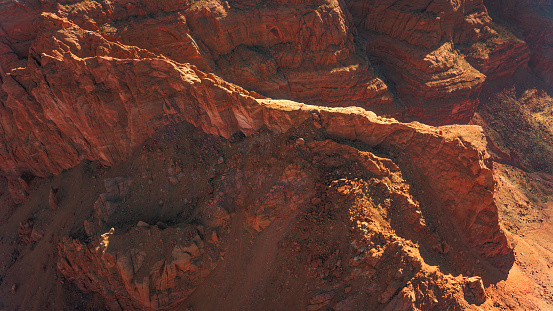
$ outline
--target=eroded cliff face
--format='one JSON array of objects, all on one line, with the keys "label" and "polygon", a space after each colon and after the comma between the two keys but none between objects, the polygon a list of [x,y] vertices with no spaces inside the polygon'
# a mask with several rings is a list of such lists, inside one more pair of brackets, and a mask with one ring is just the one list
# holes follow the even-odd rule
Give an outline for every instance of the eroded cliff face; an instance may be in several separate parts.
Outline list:
[{"label": "eroded cliff face", "polygon": [[[47,176],[75,166],[84,159],[97,160],[104,165],[112,165],[128,158],[134,149],[154,134],[161,126],[186,120],[208,133],[228,138],[238,132],[250,135],[263,127],[281,134],[315,115],[330,136],[361,141],[371,146],[377,145],[406,153],[405,161],[427,178],[439,197],[446,196],[450,188],[457,193],[439,202],[457,214],[460,223],[471,235],[481,230],[470,230],[476,218],[486,206],[494,205],[490,198],[475,206],[472,196],[481,197],[480,189],[491,198],[493,188],[491,173],[485,164],[485,150],[480,146],[468,146],[469,152],[462,151],[468,147],[456,138],[447,139],[438,134],[438,130],[422,125],[404,125],[392,120],[380,119],[374,114],[358,108],[335,110],[285,101],[276,101],[252,97],[248,91],[225,82],[212,74],[206,74],[187,64],[179,64],[163,58],[123,59],[103,56],[87,57],[87,52],[97,50],[97,46],[77,51],[83,58],[72,53],[69,46],[57,40],[60,51],[41,52],[38,44],[33,46],[32,60],[26,68],[14,70],[5,78],[4,90],[7,94],[3,114],[7,118],[4,139],[5,150],[1,156],[0,167],[13,178],[29,173],[35,176]],[[458,185],[447,184],[443,186],[438,182],[447,171],[443,164],[460,173],[459,180],[465,175],[474,182]],[[433,163],[436,149],[458,159],[453,161],[447,155],[440,166]],[[65,21],[49,16],[63,25]],[[492,227],[490,238],[497,229]],[[100,44],[109,44],[100,40]]]},{"label": "eroded cliff face", "polygon": [[455,123],[465,123],[471,118],[479,104],[478,96],[487,75],[492,79],[504,76],[510,76],[518,68],[528,62],[529,51],[523,41],[518,39],[507,30],[494,23],[482,1],[384,1],[362,1],[348,0],[347,4],[362,37],[366,39],[365,47],[368,54],[379,59],[389,72],[388,76],[396,85],[398,96],[407,107],[406,117],[434,124]]},{"label": "eroded cliff face", "polygon": [[[50,6],[40,3],[24,6],[26,12],[33,12],[18,18],[26,20],[26,24],[39,24],[26,33],[32,38],[43,29],[39,18],[40,9],[53,12],[72,21],[84,30],[98,33],[108,40],[142,48],[182,63],[190,63],[203,70],[216,72],[229,81],[271,97],[292,99],[333,106],[355,105],[365,107],[392,104],[393,97],[384,83],[375,73],[359,45],[354,42],[350,16],[341,3],[333,1],[315,1],[293,4],[286,2],[270,2],[234,1],[228,2],[212,1],[208,2],[192,1],[149,3],[130,3],[85,1],[74,4]],[[23,40],[7,31],[10,41]],[[27,55],[26,50],[22,48],[19,55]],[[8,25],[17,29],[20,24]]]},{"label": "eroded cliff face", "polygon": [[[547,57],[547,20],[532,13],[515,14],[523,24],[528,17],[534,22],[525,24],[524,36],[500,19],[493,21],[482,1],[457,2],[453,1],[383,2],[350,1],[279,1],[275,2],[237,1],[188,1],[148,3],[136,2],[131,3],[84,1],[76,3],[31,2],[24,4],[5,2],[6,21],[3,25],[2,64],[3,72],[25,65],[32,42],[44,29],[40,12],[50,12],[75,24],[83,31],[90,31],[109,41],[142,48],[180,63],[191,63],[202,71],[213,72],[228,81],[272,98],[290,99],[312,104],[331,106],[358,106],[408,120],[417,120],[436,125],[467,122],[478,106],[478,96],[484,81],[512,75],[515,69],[526,66],[533,52],[532,66],[546,79],[547,66],[536,64]],[[521,12],[537,12],[532,5],[517,4]],[[374,59],[382,70],[376,70],[366,55]],[[524,40],[531,42],[529,49]]]},{"label": "eroded cliff face", "polygon": [[[353,310],[361,309],[410,310],[470,309],[475,304],[492,307],[500,298],[487,299],[489,284],[506,275],[514,261],[512,248],[499,224],[492,168],[481,127],[465,125],[435,127],[416,122],[402,123],[358,107],[326,107],[354,105],[398,114],[391,92],[374,70],[365,53],[384,61],[386,74],[408,108],[406,117],[450,123],[466,121],[476,109],[478,92],[487,74],[497,78],[511,73],[528,61],[529,51],[525,43],[496,32],[482,2],[403,3],[278,1],[270,4],[250,1],[210,2],[136,2],[20,3],[6,1],[2,37],[0,108],[0,166],[4,225],[1,290],[12,292],[2,308],[56,309],[45,297],[57,292],[57,304],[67,306],[82,298],[87,308],[134,309],[266,309],[283,302],[283,308]],[[43,288],[23,280],[34,267],[42,266]],[[62,286],[46,277],[54,275],[68,284]],[[270,97],[301,99],[318,106]],[[461,51],[483,52],[463,56]]]},{"label": "eroded cliff face", "polygon": [[530,61],[529,65],[535,73],[549,85],[553,85],[552,73],[553,60],[551,54],[553,40],[553,36],[551,18],[551,1],[506,1],[502,2],[496,1],[488,1],[487,5],[491,7],[496,14],[507,21],[520,35],[528,44],[531,49]]}]

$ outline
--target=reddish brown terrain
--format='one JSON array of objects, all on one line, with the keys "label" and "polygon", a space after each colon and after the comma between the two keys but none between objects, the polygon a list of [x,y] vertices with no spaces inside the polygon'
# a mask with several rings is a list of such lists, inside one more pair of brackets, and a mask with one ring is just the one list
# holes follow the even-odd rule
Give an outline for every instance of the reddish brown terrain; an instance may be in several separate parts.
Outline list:
[{"label": "reddish brown terrain", "polygon": [[0,310],[553,310],[553,14],[551,1],[458,1],[290,0],[268,1],[246,0],[72,1],[0,0]]}]

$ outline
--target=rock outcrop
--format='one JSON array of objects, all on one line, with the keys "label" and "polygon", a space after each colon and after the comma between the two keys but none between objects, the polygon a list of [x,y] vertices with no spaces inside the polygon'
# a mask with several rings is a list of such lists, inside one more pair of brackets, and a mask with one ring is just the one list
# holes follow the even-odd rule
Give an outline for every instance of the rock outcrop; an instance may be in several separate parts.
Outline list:
[{"label": "rock outcrop", "polygon": [[[110,309],[219,309],[224,306],[251,309],[268,309],[275,299],[283,299],[293,309],[315,310],[323,308],[352,309],[381,307],[389,310],[469,308],[469,300],[481,303],[486,300],[479,277],[452,277],[429,265],[419,250],[431,251],[432,245],[453,243],[452,237],[432,232],[429,226],[436,221],[432,211],[420,204],[402,171],[409,172],[390,159],[324,138],[324,128],[310,120],[281,134],[262,131],[232,142],[178,125],[163,129],[155,139],[149,140],[124,172],[125,178],[115,178],[122,186],[125,180],[135,179],[127,193],[114,191],[114,178],[105,178],[104,184],[109,193],[118,193],[121,204],[100,231],[86,234],[86,238],[64,238],[58,248],[58,266],[64,277],[84,292],[96,292],[106,299]],[[445,255],[462,269],[473,269],[471,261],[481,257],[470,252],[465,244],[455,243]],[[183,181],[174,183],[168,179],[173,173],[154,169],[168,164],[183,176]],[[160,203],[147,192],[163,189],[164,202]],[[149,214],[156,209],[160,211],[156,226]],[[197,163],[197,156],[209,150],[204,161]],[[164,224],[165,219],[180,222]],[[183,218],[169,213],[184,213]],[[148,165],[152,170],[141,170]]]},{"label": "rock outcrop", "polygon": [[[0,168],[15,179],[22,174],[47,176],[75,166],[84,159],[96,160],[105,165],[112,165],[128,158],[132,151],[162,126],[175,122],[186,121],[209,133],[228,138],[239,132],[249,135],[264,127],[281,134],[306,120],[317,118],[323,128],[334,137],[359,140],[369,145],[392,149],[406,154],[405,161],[425,179],[430,191],[438,198],[437,204],[455,214],[457,223],[474,246],[482,248],[482,253],[492,257],[507,251],[504,237],[500,234],[492,195],[493,187],[491,172],[486,166],[484,148],[455,137],[445,138],[437,129],[417,124],[400,124],[393,120],[380,119],[373,114],[359,108],[329,109],[286,101],[257,99],[258,95],[226,82],[212,74],[206,74],[189,65],[179,64],[163,58],[122,59],[104,56],[83,57],[97,48],[82,49],[80,45],[74,45],[75,52],[62,41],[55,50],[41,52],[39,44],[35,45],[27,67],[13,70],[4,79],[3,90],[7,93],[2,107],[3,123]],[[109,44],[98,39],[99,44]],[[61,21],[61,25],[72,26]]]},{"label": "rock outcrop", "polygon": [[[88,31],[87,37],[102,37],[110,41],[138,47],[181,63],[190,63],[207,72],[214,72],[229,81],[270,97],[293,99],[331,106],[357,105],[366,108],[373,105],[376,109],[391,104],[393,97],[384,83],[378,76],[359,45],[355,43],[353,36],[355,30],[351,24],[351,19],[341,2],[302,2],[294,3],[234,1],[210,1],[206,2],[182,1],[175,3],[163,1],[151,5],[148,1],[125,4],[116,1],[108,3],[86,2],[53,5],[38,3],[16,5],[12,9],[7,3],[4,15],[10,15],[14,11],[23,11],[26,15],[18,16],[17,22],[25,24],[26,29],[22,31],[27,37],[18,36],[19,24],[6,24],[15,31],[6,30],[4,41],[24,46],[15,51],[9,43],[3,49],[6,56],[4,73],[23,65],[32,41],[45,28],[40,18],[41,12],[48,12],[63,17],[82,28],[79,32]],[[109,48],[98,51],[100,55]]]},{"label": "rock outcrop", "polygon": [[381,60],[390,72],[391,79],[395,82],[398,94],[408,109],[408,117],[435,124],[460,123],[468,121],[478,105],[478,95],[485,76],[470,65],[453,46],[460,43],[471,44],[494,35],[495,31],[491,29],[491,19],[481,1],[471,1],[459,3],[454,1],[397,1],[391,2],[351,0],[347,2],[361,35],[367,39],[366,48],[367,52]]},{"label": "rock outcrop", "polygon": [[510,24],[512,28],[516,29],[527,43],[531,51],[529,63],[530,68],[542,79],[550,85],[553,85],[553,59],[552,55],[553,43],[553,24],[551,20],[551,1],[487,1],[486,5],[490,6],[490,8]]},{"label": "rock outcrop", "polygon": [[[5,218],[17,217],[17,243],[0,242],[13,248],[10,255],[0,256],[2,273],[18,263],[20,254],[38,254],[48,242],[57,244],[56,262],[62,277],[84,293],[96,293],[106,308],[152,310],[202,308],[268,309],[278,298],[286,309],[352,309],[417,310],[465,309],[490,302],[483,278],[507,272],[513,263],[512,248],[499,224],[494,194],[494,179],[485,137],[479,126],[459,125],[433,126],[378,116],[369,109],[435,124],[465,123],[473,115],[484,80],[507,77],[527,64],[550,83],[547,43],[550,35],[544,18],[524,29],[526,43],[512,33],[498,31],[482,1],[286,1],[118,1],[0,2],[0,179],[11,195],[2,193],[1,200],[37,208],[30,214],[6,212]],[[403,116],[393,95],[369,60],[382,64],[382,72],[407,110]],[[68,193],[69,176],[81,168],[81,182],[95,185]],[[57,220],[50,226],[33,218],[37,215]],[[14,282],[13,297],[23,295]],[[531,33],[536,27],[545,28],[536,36]]]}]

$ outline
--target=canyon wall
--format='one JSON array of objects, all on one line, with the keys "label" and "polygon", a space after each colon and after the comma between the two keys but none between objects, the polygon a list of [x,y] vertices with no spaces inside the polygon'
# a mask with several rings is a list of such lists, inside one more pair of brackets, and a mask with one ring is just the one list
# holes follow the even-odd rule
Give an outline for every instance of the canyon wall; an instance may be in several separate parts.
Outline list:
[{"label": "canyon wall", "polygon": [[[145,152],[157,135],[175,126],[190,125],[181,137],[199,130],[207,145],[227,146],[244,141],[245,148],[220,155],[196,154],[187,166],[170,165],[165,190],[185,186],[198,175],[204,185],[190,197],[206,196],[192,204],[176,194],[172,203],[150,201],[140,216],[174,203],[191,218],[172,224],[176,211],[152,225],[139,218],[126,221],[122,209],[132,209],[132,195],[159,185],[151,179],[148,187],[138,176],[104,178],[105,191],[88,208],[91,214],[57,243],[57,269],[81,291],[99,293],[112,309],[168,308],[197,297],[192,292],[222,273],[221,268],[244,259],[245,253],[233,253],[234,240],[246,233],[252,244],[261,243],[255,254],[265,253],[266,247],[276,254],[283,237],[277,232],[290,223],[338,210],[360,240],[332,236],[332,243],[347,240],[348,269],[361,265],[371,271],[378,267],[379,257],[401,260],[386,270],[388,281],[377,297],[389,309],[467,307],[467,301],[486,302],[480,279],[432,277],[453,289],[448,299],[447,303],[427,301],[423,285],[433,270],[425,263],[446,262],[455,273],[465,268],[460,258],[467,254],[496,273],[507,273],[512,264],[512,248],[498,222],[492,166],[486,150],[486,139],[479,126],[442,124],[465,123],[475,114],[483,82],[512,76],[516,70],[528,66],[548,83],[550,23],[544,16],[523,24],[521,20],[537,14],[524,8],[515,28],[506,28],[493,21],[482,1],[280,1],[268,3],[260,1],[136,1],[30,2],[5,1],[0,4],[0,169],[12,201],[23,207],[41,183],[93,161],[101,167],[131,166],[141,152],[156,158],[162,151]],[[41,241],[44,231],[30,229],[32,222],[21,222],[21,240],[28,245]],[[311,299],[307,305],[323,308],[334,298],[331,286]],[[53,186],[47,194],[50,209],[55,211],[64,198]],[[333,256],[340,267],[342,256],[326,254],[323,259],[309,255],[313,270]],[[256,162],[265,155],[258,146],[274,149],[276,164]],[[214,173],[232,153],[236,155],[227,173]],[[427,259],[429,249],[442,257]],[[252,203],[246,197],[252,193],[259,195]],[[321,280],[337,273],[333,267]],[[159,257],[150,261],[153,248]],[[268,259],[258,254],[254,262]],[[187,236],[177,242],[171,236]],[[368,249],[381,249],[380,255]]]},{"label": "canyon wall", "polygon": [[[357,106],[407,120],[417,120],[436,125],[467,122],[478,106],[478,97],[484,80],[511,76],[516,69],[527,65],[532,51],[532,64],[547,81],[547,18],[542,19],[532,5],[517,4],[516,16],[520,21],[533,20],[522,27],[524,36],[502,22],[493,21],[482,1],[457,2],[451,1],[386,2],[352,1],[284,1],[267,3],[252,1],[188,1],[148,3],[97,2],[59,3],[50,2],[4,3],[3,43],[0,51],[4,56],[1,65],[5,74],[14,68],[25,66],[30,46],[43,27],[41,12],[51,12],[111,42],[137,47],[182,63],[191,63],[201,70],[214,73],[226,80],[271,98],[291,99],[311,104],[330,106]],[[529,48],[524,40],[532,42]]]},{"label": "canyon wall", "polygon": [[[98,161],[104,165],[112,165],[128,158],[132,151],[164,125],[185,121],[201,128],[204,132],[228,138],[239,132],[250,135],[263,127],[280,134],[316,115],[330,136],[361,141],[371,146],[394,149],[402,153],[405,161],[422,176],[444,209],[454,212],[459,225],[473,245],[481,249],[485,255],[492,257],[506,250],[505,238],[500,235],[493,203],[493,185],[491,172],[486,166],[486,151],[480,141],[462,143],[464,139],[444,137],[442,130],[419,124],[403,124],[393,120],[381,119],[371,112],[358,108],[331,109],[285,101],[263,99],[212,74],[205,74],[191,65],[181,64],[162,58],[131,58],[149,56],[144,50],[116,45],[107,56],[89,55],[91,51],[100,51],[111,43],[91,36],[98,41],[88,41],[89,36],[84,35],[83,40],[99,44],[90,48],[78,41],[61,41],[79,37],[57,34],[48,40],[54,40],[56,49],[48,51],[41,49],[40,39],[33,45],[28,66],[11,71],[4,79],[2,150],[0,154],[0,168],[14,179],[22,175],[47,176],[75,166],[84,159]],[[79,28],[52,15],[43,15],[61,28],[65,34]],[[12,182],[12,192],[18,193],[18,182]],[[112,58],[119,51],[126,59]]]},{"label": "canyon wall", "polygon": [[379,61],[387,69],[389,78],[395,85],[398,97],[407,108],[406,119],[422,120],[430,124],[465,123],[471,118],[479,104],[478,96],[486,77],[493,78],[512,75],[515,70],[528,62],[528,51],[525,44],[495,30],[495,25],[482,1],[359,1],[346,1],[361,36],[366,39],[365,45],[368,54]]}]

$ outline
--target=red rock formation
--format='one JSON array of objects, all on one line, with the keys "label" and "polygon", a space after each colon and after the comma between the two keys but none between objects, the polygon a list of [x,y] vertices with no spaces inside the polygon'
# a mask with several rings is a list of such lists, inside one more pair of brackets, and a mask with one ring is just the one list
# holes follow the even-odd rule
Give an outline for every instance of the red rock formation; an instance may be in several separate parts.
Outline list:
[{"label": "red rock formation", "polygon": [[[182,63],[191,63],[203,70],[218,72],[232,82],[236,82],[248,88],[273,97],[292,98],[334,106],[341,106],[353,104],[367,107],[371,105],[388,104],[393,100],[385,85],[375,74],[363,53],[354,44],[348,15],[338,3],[321,5],[314,10],[307,4],[299,3],[290,8],[287,3],[270,5],[233,2],[233,8],[226,2],[197,3],[183,1],[176,3],[125,3],[113,2],[100,4],[96,2],[82,2],[74,4],[53,5],[41,3],[18,4],[9,2],[4,4],[4,33],[0,53],[4,55],[1,66],[3,75],[14,68],[24,67],[30,45],[45,26],[40,20],[41,12],[53,12],[77,24],[84,29],[90,31],[88,40],[108,40],[142,48]],[[111,49],[107,48],[96,52],[100,55]]]},{"label": "red rock formation", "polygon": [[[348,1],[348,6],[355,18],[353,23],[348,12],[340,2],[327,3],[283,2],[269,4],[247,1],[219,2],[197,2],[181,1],[174,3],[159,2],[154,4],[141,2],[125,3],[115,1],[110,3],[82,2],[71,4],[29,3],[25,4],[5,3],[5,18],[2,51],[2,73],[25,65],[29,46],[45,26],[39,17],[42,11],[52,11],[91,32],[87,36],[138,47],[183,63],[191,63],[204,71],[213,71],[229,81],[271,97],[299,99],[304,102],[334,106],[354,105],[399,115],[398,106],[390,105],[392,97],[384,83],[376,76],[360,45],[354,43],[355,23],[367,41],[365,47],[370,54],[380,59],[390,72],[388,76],[395,85],[401,100],[408,108],[406,120],[417,119],[436,124],[466,122],[474,112],[480,87],[485,78],[478,71],[493,78],[509,75],[528,60],[528,52],[522,42],[515,40],[494,40],[498,35],[482,1],[472,1],[459,4],[452,2],[409,3],[397,2],[390,6],[380,3]],[[543,50],[547,39],[547,20],[521,17],[521,20],[532,20],[537,27],[529,26],[525,29],[540,29],[539,34],[533,35],[534,31],[526,30],[533,49],[532,65],[547,81],[547,51]],[[101,55],[111,49],[107,48],[92,54]],[[467,55],[467,63],[457,48]]]},{"label": "red rock formation", "polygon": [[146,49],[157,54],[162,54],[178,62],[195,64],[200,70],[214,71],[229,81],[271,97],[288,98],[334,106],[355,105],[366,107],[377,104],[391,104],[392,97],[384,83],[377,77],[367,59],[354,43],[350,18],[340,2],[314,3],[303,1],[294,4],[273,2],[267,3],[248,1],[227,1],[191,2],[163,3],[151,5],[138,2],[131,5],[116,2],[109,4],[83,3],[76,7],[72,5],[64,6],[59,13],[74,21],[83,28],[98,32],[110,40]]},{"label": "red rock formation", "polygon": [[553,45],[553,23],[551,20],[551,1],[531,0],[525,1],[488,1],[487,4],[504,19],[508,21],[511,27],[518,29],[527,43],[531,51],[530,60],[529,65],[535,73],[549,85],[553,85],[553,59],[552,55]]},{"label": "red rock formation", "polygon": [[396,1],[392,3],[377,1],[353,1],[346,1],[362,36],[367,39],[366,48],[367,52],[381,60],[392,73],[390,77],[396,84],[398,94],[408,109],[407,114],[412,118],[435,124],[462,123],[468,121],[478,105],[478,95],[485,76],[476,70],[454,49],[453,44],[471,44],[479,40],[493,36],[495,32],[490,27],[491,19],[481,1],[471,1],[460,3],[453,1]]},{"label": "red rock formation", "polygon": [[[436,221],[431,211],[424,209],[412,194],[413,190],[401,173],[408,169],[397,166],[394,161],[329,140],[316,140],[323,128],[312,119],[280,135],[263,131],[233,143],[203,134],[198,142],[196,133],[183,137],[177,126],[164,130],[156,139],[161,143],[147,142],[124,174],[135,180],[126,196],[111,178],[104,180],[108,194],[118,193],[121,207],[113,211],[108,221],[118,225],[116,230],[104,225],[102,231],[90,234],[91,244],[70,238],[64,239],[59,246],[58,266],[65,277],[75,283],[81,290],[100,292],[112,308],[157,310],[165,308],[182,309],[191,306],[201,309],[218,309],[224,306],[242,308],[265,309],[278,297],[292,306],[314,310],[324,307],[365,307],[371,309],[380,306],[393,310],[411,307],[425,309],[453,307],[468,308],[467,300],[486,301],[477,278],[447,276],[427,264],[417,249],[454,241],[449,236],[432,233],[426,223]],[[173,196],[186,197],[184,211],[189,215],[183,223],[151,226],[143,221],[129,225],[121,225],[138,213],[146,216],[155,200],[141,201],[137,189],[153,190],[162,186],[167,197],[176,200],[166,210],[178,209],[181,202]],[[455,243],[446,256],[465,269],[474,254],[459,255],[467,250],[465,244]],[[156,167],[178,159],[182,163],[170,165],[174,171],[181,169],[183,182],[171,183],[172,170],[142,170],[144,166]],[[203,145],[212,145],[219,152],[207,155],[204,163],[197,163],[197,153],[212,149]],[[123,178],[117,178],[123,188],[127,187]],[[294,282],[300,282],[301,289],[294,288]],[[447,218],[440,218],[447,227]],[[185,152],[177,151],[184,146]]]},{"label": "red rock formation", "polygon": [[[97,160],[102,164],[111,165],[127,158],[133,150],[163,125],[185,120],[209,133],[229,137],[240,130],[247,135],[263,127],[280,133],[316,115],[329,134],[337,137],[360,140],[372,146],[377,145],[400,150],[410,155],[406,161],[425,179],[441,205],[455,214],[457,223],[474,246],[490,248],[480,250],[490,257],[506,252],[505,238],[499,234],[492,196],[491,173],[482,162],[485,158],[484,148],[468,147],[457,139],[444,140],[434,129],[420,125],[404,125],[388,120],[381,120],[361,109],[331,110],[289,102],[256,99],[243,89],[225,82],[212,74],[205,74],[188,65],[183,65],[159,58],[135,59],[120,59],[108,57],[79,57],[60,42],[60,50],[40,51],[40,44],[33,47],[28,67],[11,71],[5,78],[2,89],[8,94],[3,104],[4,127],[1,134],[4,147],[0,155],[0,167],[14,178],[26,172],[38,176],[47,176],[75,166],[84,159]],[[438,161],[435,156],[436,147],[448,152]],[[443,180],[468,180],[462,183],[442,183]],[[98,50],[93,48],[74,52],[80,53]],[[101,40],[92,42],[108,44]],[[450,170],[456,173],[448,177]],[[460,159],[458,153],[466,154]]]},{"label": "red rock formation", "polygon": [[[228,79],[264,93],[338,106],[354,103],[366,106],[391,102],[388,91],[354,41],[352,23],[341,2],[216,3],[112,2],[77,3],[57,6],[17,6],[27,23],[33,21],[28,37],[18,35],[16,19],[10,19],[4,34],[0,102],[0,168],[9,178],[10,192],[21,201],[32,191],[30,176],[52,176],[79,165],[85,158],[109,167],[130,159],[139,147],[169,125],[185,122],[230,144],[268,131],[276,156],[268,157],[260,140],[236,149],[236,157],[224,172],[215,173],[229,154],[206,160],[206,171],[187,173],[170,162],[163,188],[194,183],[193,176],[207,183],[196,191],[203,196],[189,206],[186,195],[177,194],[190,214],[184,223],[167,225],[161,222],[151,226],[142,220],[130,227],[124,210],[128,196],[146,189],[143,182],[124,178],[104,178],[105,191],[92,201],[93,208],[81,229],[84,239],[64,238],[59,247],[58,269],[81,289],[100,293],[114,309],[152,309],[175,308],[186,299],[202,299],[191,293],[209,277],[236,278],[219,271],[231,268],[246,271],[243,279],[251,281],[242,289],[227,288],[224,302],[239,307],[253,299],[250,293],[273,275],[259,263],[278,262],[276,256],[305,259],[312,268],[302,275],[315,275],[320,292],[310,293],[309,308],[333,307],[347,309],[354,305],[377,303],[390,310],[467,307],[466,299],[482,304],[487,299],[480,280],[445,276],[423,262],[415,242],[438,253],[463,268],[463,250],[475,258],[486,258],[499,269],[509,269],[502,260],[512,252],[498,222],[497,209],[493,198],[494,184],[483,134],[477,126],[430,126],[384,118],[358,107],[329,108],[266,98],[197,68],[219,72]],[[448,123],[464,121],[474,112],[478,91],[485,77],[460,56],[454,44],[471,44],[494,35],[483,3],[476,1],[457,5],[453,2],[375,4],[348,3],[363,31],[368,51],[386,62],[412,117]],[[359,279],[359,290],[375,293],[370,303],[355,293],[344,297],[347,283],[330,286],[325,280],[343,277],[348,280]],[[514,71],[515,67],[497,65],[501,44],[478,67],[491,74]],[[291,238],[292,245],[280,246],[292,221],[306,228]],[[31,233],[30,225],[22,223],[21,231],[26,241],[38,242],[44,235]],[[300,242],[318,235],[324,235],[305,252],[295,253]],[[389,155],[388,160],[343,144],[356,144]],[[314,230],[306,224],[336,221],[344,230],[322,225]],[[326,241],[342,246],[340,255],[326,250]],[[65,206],[63,192],[55,195],[56,211]],[[292,279],[293,273],[282,268],[275,278]],[[525,56],[524,44],[506,58]],[[226,250],[234,259],[220,263]],[[319,139],[299,138],[316,131]],[[409,184],[416,186],[418,196],[412,196]],[[241,155],[250,151],[254,154],[244,162]],[[433,222],[436,234],[427,227],[426,220]],[[111,224],[122,226],[105,234]],[[476,64],[485,57],[469,59]],[[160,194],[165,189],[149,187]],[[440,302],[432,296],[448,297]],[[205,155],[193,158],[200,163]]]}]

